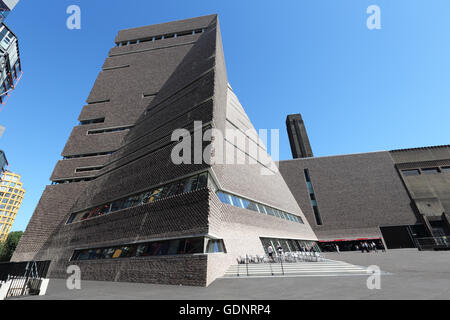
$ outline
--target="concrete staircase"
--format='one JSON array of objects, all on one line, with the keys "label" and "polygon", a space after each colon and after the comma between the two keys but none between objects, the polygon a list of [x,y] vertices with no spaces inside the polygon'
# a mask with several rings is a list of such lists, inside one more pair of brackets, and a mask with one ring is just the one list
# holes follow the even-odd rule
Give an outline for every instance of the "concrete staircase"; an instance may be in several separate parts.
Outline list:
[{"label": "concrete staircase", "polygon": [[307,262],[285,263],[282,265],[278,263],[242,264],[232,265],[225,274],[223,278],[255,277],[288,276],[308,277],[309,276],[331,276],[368,275],[367,268],[339,261],[329,260],[324,259],[324,261],[318,262]]}]

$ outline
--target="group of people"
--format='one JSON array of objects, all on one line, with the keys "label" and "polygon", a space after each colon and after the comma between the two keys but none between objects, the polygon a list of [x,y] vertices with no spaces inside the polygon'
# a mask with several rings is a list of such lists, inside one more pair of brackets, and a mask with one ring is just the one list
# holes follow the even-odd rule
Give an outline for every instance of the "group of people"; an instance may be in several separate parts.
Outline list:
[{"label": "group of people", "polygon": [[[270,244],[267,250],[269,258],[272,262],[276,261],[274,259],[274,249]],[[280,244],[276,249],[279,255],[281,256],[283,252],[283,249]]]},{"label": "group of people", "polygon": [[[269,258],[270,261],[275,262],[275,258],[274,255],[275,251],[271,244],[269,245],[267,249],[268,254]],[[276,250],[278,254],[278,256],[282,256],[283,254],[283,249],[280,244],[276,248]],[[311,252],[314,250],[312,249],[308,250],[307,248],[303,247],[302,247],[299,249],[303,252]]]},{"label": "group of people", "polygon": [[[372,251],[377,252],[378,252],[377,246],[375,242],[365,242],[367,241],[360,243],[360,248],[357,244],[356,246],[356,250],[358,250],[360,249],[362,253],[366,252],[368,253]],[[385,252],[384,247],[382,247],[382,251]]]},{"label": "group of people", "polygon": [[[382,243],[377,243],[373,241],[365,241],[354,244],[356,243],[350,244],[343,244],[343,251],[361,251],[362,253],[367,252],[367,253],[372,252],[377,252],[380,248],[384,253],[385,251],[384,247]],[[328,246],[323,249],[326,251],[333,251],[339,253],[341,252],[341,249],[338,244],[334,243],[333,243],[326,245]]]}]

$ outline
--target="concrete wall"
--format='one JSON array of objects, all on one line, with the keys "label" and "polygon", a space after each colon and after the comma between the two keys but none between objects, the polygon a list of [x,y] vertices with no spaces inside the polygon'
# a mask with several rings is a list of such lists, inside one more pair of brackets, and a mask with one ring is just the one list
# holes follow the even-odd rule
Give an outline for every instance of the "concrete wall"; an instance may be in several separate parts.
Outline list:
[{"label": "concrete wall", "polygon": [[[444,212],[448,214],[450,211],[450,172],[442,170],[438,173],[427,174],[421,169],[432,168],[441,168],[450,167],[450,146],[437,146],[435,147],[428,147],[412,149],[395,150],[390,152],[408,191],[415,204],[418,211],[426,216],[431,217],[441,216]],[[410,170],[417,169],[421,170],[421,174],[416,176],[409,176],[402,174],[402,170]]]},{"label": "concrete wall", "polygon": [[[415,224],[417,219],[411,206],[411,201],[396,170],[389,152],[375,152],[371,153],[326,157],[290,160],[280,162],[280,171],[319,239],[330,240],[345,238],[382,237],[378,226],[404,225]],[[323,225],[318,225],[315,219],[304,174],[304,169],[309,169],[310,175]]]}]

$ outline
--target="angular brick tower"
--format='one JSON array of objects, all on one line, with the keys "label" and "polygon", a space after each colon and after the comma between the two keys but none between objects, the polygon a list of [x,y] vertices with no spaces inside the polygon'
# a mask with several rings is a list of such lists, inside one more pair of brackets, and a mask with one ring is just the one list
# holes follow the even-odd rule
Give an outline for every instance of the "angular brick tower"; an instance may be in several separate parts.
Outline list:
[{"label": "angular brick tower", "polygon": [[[197,18],[120,31],[89,96],[79,118],[81,124],[74,128],[51,177],[53,184],[46,188],[13,257],[13,261],[36,260],[52,260],[49,272],[51,278],[67,278],[66,267],[75,264],[81,268],[83,280],[125,281],[206,286],[223,274],[239,255],[264,253],[268,244],[279,244],[289,251],[304,245],[312,246],[317,239],[281,176],[258,139],[248,133],[253,127],[228,83],[218,19],[216,14]],[[243,164],[220,164],[217,155],[222,153],[249,160],[254,154],[246,152],[232,140],[214,134],[213,142],[199,140],[205,157],[197,164],[174,164],[171,157],[177,142],[172,141],[172,133],[179,128],[187,130],[192,139],[213,128],[224,133],[227,128],[256,142],[257,150],[267,161],[254,159]],[[262,169],[270,170],[270,174],[261,174]],[[195,158],[194,143],[190,157]],[[196,127],[194,122],[201,122],[201,127]]]}]

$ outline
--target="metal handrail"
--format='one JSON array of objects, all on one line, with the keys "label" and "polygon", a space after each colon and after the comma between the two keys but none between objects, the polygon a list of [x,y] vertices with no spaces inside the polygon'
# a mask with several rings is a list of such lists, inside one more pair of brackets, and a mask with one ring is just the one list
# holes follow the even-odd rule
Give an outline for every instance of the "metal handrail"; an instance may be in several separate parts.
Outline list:
[{"label": "metal handrail", "polygon": [[419,250],[421,250],[425,248],[433,249],[438,248],[450,248],[450,236],[443,236],[441,237],[430,237],[416,238],[414,239]]}]

